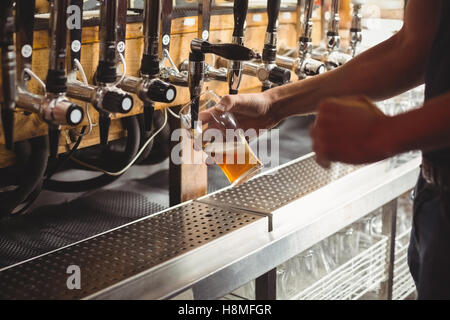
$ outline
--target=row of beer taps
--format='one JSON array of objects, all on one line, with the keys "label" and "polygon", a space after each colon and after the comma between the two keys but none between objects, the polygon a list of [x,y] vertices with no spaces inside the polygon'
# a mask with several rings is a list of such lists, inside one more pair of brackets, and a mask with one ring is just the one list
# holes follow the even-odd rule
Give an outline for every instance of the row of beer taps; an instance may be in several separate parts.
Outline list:
[{"label": "row of beer taps", "polygon": [[[230,95],[238,92],[243,73],[261,80],[263,90],[289,82],[291,69],[300,80],[342,65],[355,55],[357,46],[361,41],[361,10],[362,0],[353,0],[353,16],[348,54],[340,51],[339,21],[339,0],[332,0],[331,11],[328,27],[326,47],[313,50],[312,37],[314,0],[298,0],[297,9],[301,33],[299,37],[297,57],[277,55],[277,31],[280,0],[267,0],[268,21],[262,54],[244,48],[244,29],[248,8],[248,0],[233,1],[234,29],[231,44],[212,44],[208,42],[211,14],[211,0],[199,0],[198,38],[192,41],[190,58],[177,67],[170,56],[170,33],[173,8],[173,0],[144,1],[144,52],[141,63],[140,76],[118,75],[118,63],[124,59],[127,10],[127,0],[101,0],[100,5],[100,51],[99,62],[93,85],[77,80],[76,73],[80,72],[83,0],[51,0],[49,68],[45,85],[45,95],[37,95],[27,91],[27,84],[30,79],[33,41],[34,15],[34,1],[8,0],[9,14],[3,33],[3,46],[4,102],[2,110],[3,127],[7,147],[12,149],[13,111],[16,107],[39,114],[49,125],[49,135],[51,143],[51,155],[56,156],[59,126],[64,125],[77,126],[83,121],[84,109],[66,98],[72,98],[91,103],[99,113],[101,144],[106,144],[111,113],[129,113],[133,106],[133,98],[129,93],[136,94],[144,103],[146,130],[151,130],[151,120],[155,102],[172,102],[177,94],[174,86],[189,86],[192,97],[199,94],[203,81],[227,81]],[[80,14],[79,26],[70,29],[70,56],[71,64],[67,75],[66,64],[68,9]],[[204,53],[213,53],[229,60],[228,68],[217,68],[204,62]],[[19,32],[16,40],[18,72],[15,72],[15,52],[12,37],[15,28]],[[16,12],[15,17],[12,12],[14,3]]]},{"label": "row of beer taps", "polygon": [[[135,105],[135,97],[143,102],[143,122],[132,120],[128,121],[130,147],[126,159],[132,159],[125,168],[129,168],[142,152],[136,146],[143,148],[147,146],[132,127],[137,126],[148,135],[155,130],[152,125],[156,103],[173,103],[177,94],[177,87],[188,87],[192,103],[191,112],[192,125],[198,118],[198,101],[205,82],[210,81],[228,82],[228,94],[238,94],[244,75],[255,77],[261,82],[262,91],[290,82],[292,71],[300,80],[340,66],[353,57],[361,40],[361,10],[362,0],[353,0],[353,15],[348,53],[340,50],[339,24],[339,0],[332,0],[331,13],[326,36],[326,48],[313,48],[312,39],[314,0],[298,0],[297,7],[300,30],[297,53],[295,57],[277,54],[278,31],[280,0],[267,0],[268,21],[263,49],[259,52],[245,46],[244,36],[249,0],[235,0],[233,6],[234,26],[231,43],[213,43],[209,41],[212,9],[212,0],[198,0],[198,35],[191,43],[188,58],[177,66],[170,54],[172,21],[174,12],[173,0],[144,0],[143,17],[144,48],[138,75],[127,75],[126,60],[126,36],[128,0],[99,0],[99,55],[97,68],[92,80],[88,80],[81,64],[84,4],[83,0],[50,0],[49,33],[49,60],[47,76],[43,81],[32,71],[33,42],[35,23],[35,0],[4,0],[0,6],[0,35],[3,101],[1,107],[1,120],[6,148],[13,150],[16,142],[14,138],[14,120],[16,113],[37,114],[48,126],[48,135],[44,144],[48,149],[40,152],[49,154],[49,162],[41,165],[49,165],[57,160],[61,128],[68,128],[77,138],[77,147],[83,136],[91,132],[93,125],[88,106],[92,105],[98,114],[98,123],[101,149],[107,147],[111,122],[111,117],[116,114],[129,114]],[[212,54],[218,57],[215,62],[227,61],[226,65],[206,63],[205,54]],[[29,90],[29,83],[33,78],[41,87],[40,94]],[[44,179],[45,170],[32,175],[35,181],[29,185],[39,185],[38,181]],[[55,189],[80,191],[79,187],[73,189],[56,184]],[[126,170],[113,173],[101,169],[104,174],[118,176]],[[84,185],[94,188],[101,185],[91,181]],[[86,123],[85,117],[90,126],[88,130],[77,128]],[[56,170],[47,170],[47,177]],[[29,195],[21,195],[20,199],[26,199]],[[105,183],[111,180],[101,180]]]}]

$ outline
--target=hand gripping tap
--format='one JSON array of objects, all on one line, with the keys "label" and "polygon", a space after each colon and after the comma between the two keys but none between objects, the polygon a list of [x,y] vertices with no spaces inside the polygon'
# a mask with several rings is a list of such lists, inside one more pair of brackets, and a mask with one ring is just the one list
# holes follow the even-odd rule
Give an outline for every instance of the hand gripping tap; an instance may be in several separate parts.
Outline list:
[{"label": "hand gripping tap", "polygon": [[205,77],[205,53],[211,53],[229,60],[242,61],[246,61],[254,59],[259,55],[252,50],[241,45],[231,43],[229,44],[215,44],[199,39],[194,39],[191,43],[191,51],[189,55],[189,88],[192,102],[191,111],[192,127],[193,129],[198,118],[198,98],[202,90]]}]

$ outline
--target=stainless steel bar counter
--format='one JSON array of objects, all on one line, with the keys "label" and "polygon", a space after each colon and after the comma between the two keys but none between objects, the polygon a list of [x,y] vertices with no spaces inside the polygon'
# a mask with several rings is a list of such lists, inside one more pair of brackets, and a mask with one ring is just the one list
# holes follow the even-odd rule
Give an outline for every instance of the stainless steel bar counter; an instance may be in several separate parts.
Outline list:
[{"label": "stainless steel bar counter", "polygon": [[[420,157],[416,158],[389,170],[389,160],[365,166],[353,166],[334,164],[327,171],[314,163],[313,154],[309,154],[263,174],[236,188],[227,188],[193,201],[187,202],[93,237],[18,264],[0,270],[0,299],[158,299],[173,298],[180,294],[197,299],[211,299],[220,298],[251,280],[261,276],[302,251],[374,210],[390,202],[414,186],[419,172]],[[81,289],[68,289],[67,282],[70,275],[67,271],[71,265],[79,266],[81,275]]]}]

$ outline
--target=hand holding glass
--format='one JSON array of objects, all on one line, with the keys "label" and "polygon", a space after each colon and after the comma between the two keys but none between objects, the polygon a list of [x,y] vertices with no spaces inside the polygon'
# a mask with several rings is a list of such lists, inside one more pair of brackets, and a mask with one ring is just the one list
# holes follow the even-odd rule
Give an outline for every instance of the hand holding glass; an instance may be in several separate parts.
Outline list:
[{"label": "hand holding glass", "polygon": [[180,116],[183,128],[189,130],[190,137],[194,139],[194,144],[197,148],[202,150],[213,159],[216,164],[220,167],[232,185],[236,186],[245,182],[258,173],[259,173],[263,166],[261,162],[250,148],[248,143],[245,138],[244,133],[240,130],[235,118],[231,112],[223,111],[213,107],[220,101],[220,97],[213,91],[207,91],[199,96],[199,120],[192,130],[191,119],[191,103],[186,104],[180,111]]}]

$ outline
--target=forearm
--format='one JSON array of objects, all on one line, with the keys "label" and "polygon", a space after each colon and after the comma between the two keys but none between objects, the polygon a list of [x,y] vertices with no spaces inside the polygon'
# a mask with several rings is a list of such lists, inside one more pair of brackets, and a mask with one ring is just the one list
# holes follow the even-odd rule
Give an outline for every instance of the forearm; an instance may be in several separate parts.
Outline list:
[{"label": "forearm", "polygon": [[362,53],[343,66],[329,72],[284,86],[271,89],[266,93],[274,103],[273,108],[275,113],[282,119],[290,116],[310,113],[315,111],[318,103],[322,98],[350,95],[362,94],[376,100],[385,99],[417,85],[422,81],[425,59],[424,54],[417,50],[413,50],[398,36],[394,36],[384,42]]},{"label": "forearm", "polygon": [[269,101],[273,101],[273,116],[282,119],[294,115],[310,113],[315,111],[318,103],[323,98],[347,95],[365,95],[375,100],[386,99],[419,84],[423,81],[424,66],[437,30],[439,20],[440,0],[410,0],[405,11],[404,25],[400,31],[389,39],[355,57],[352,61],[339,68],[321,75],[270,90],[265,93]]},{"label": "forearm", "polygon": [[448,93],[428,101],[422,108],[414,110],[410,112],[393,117],[389,117],[381,126],[379,131],[379,139],[375,138],[379,148],[385,148],[388,156],[412,150],[432,151],[441,148],[450,146],[450,93]]}]

